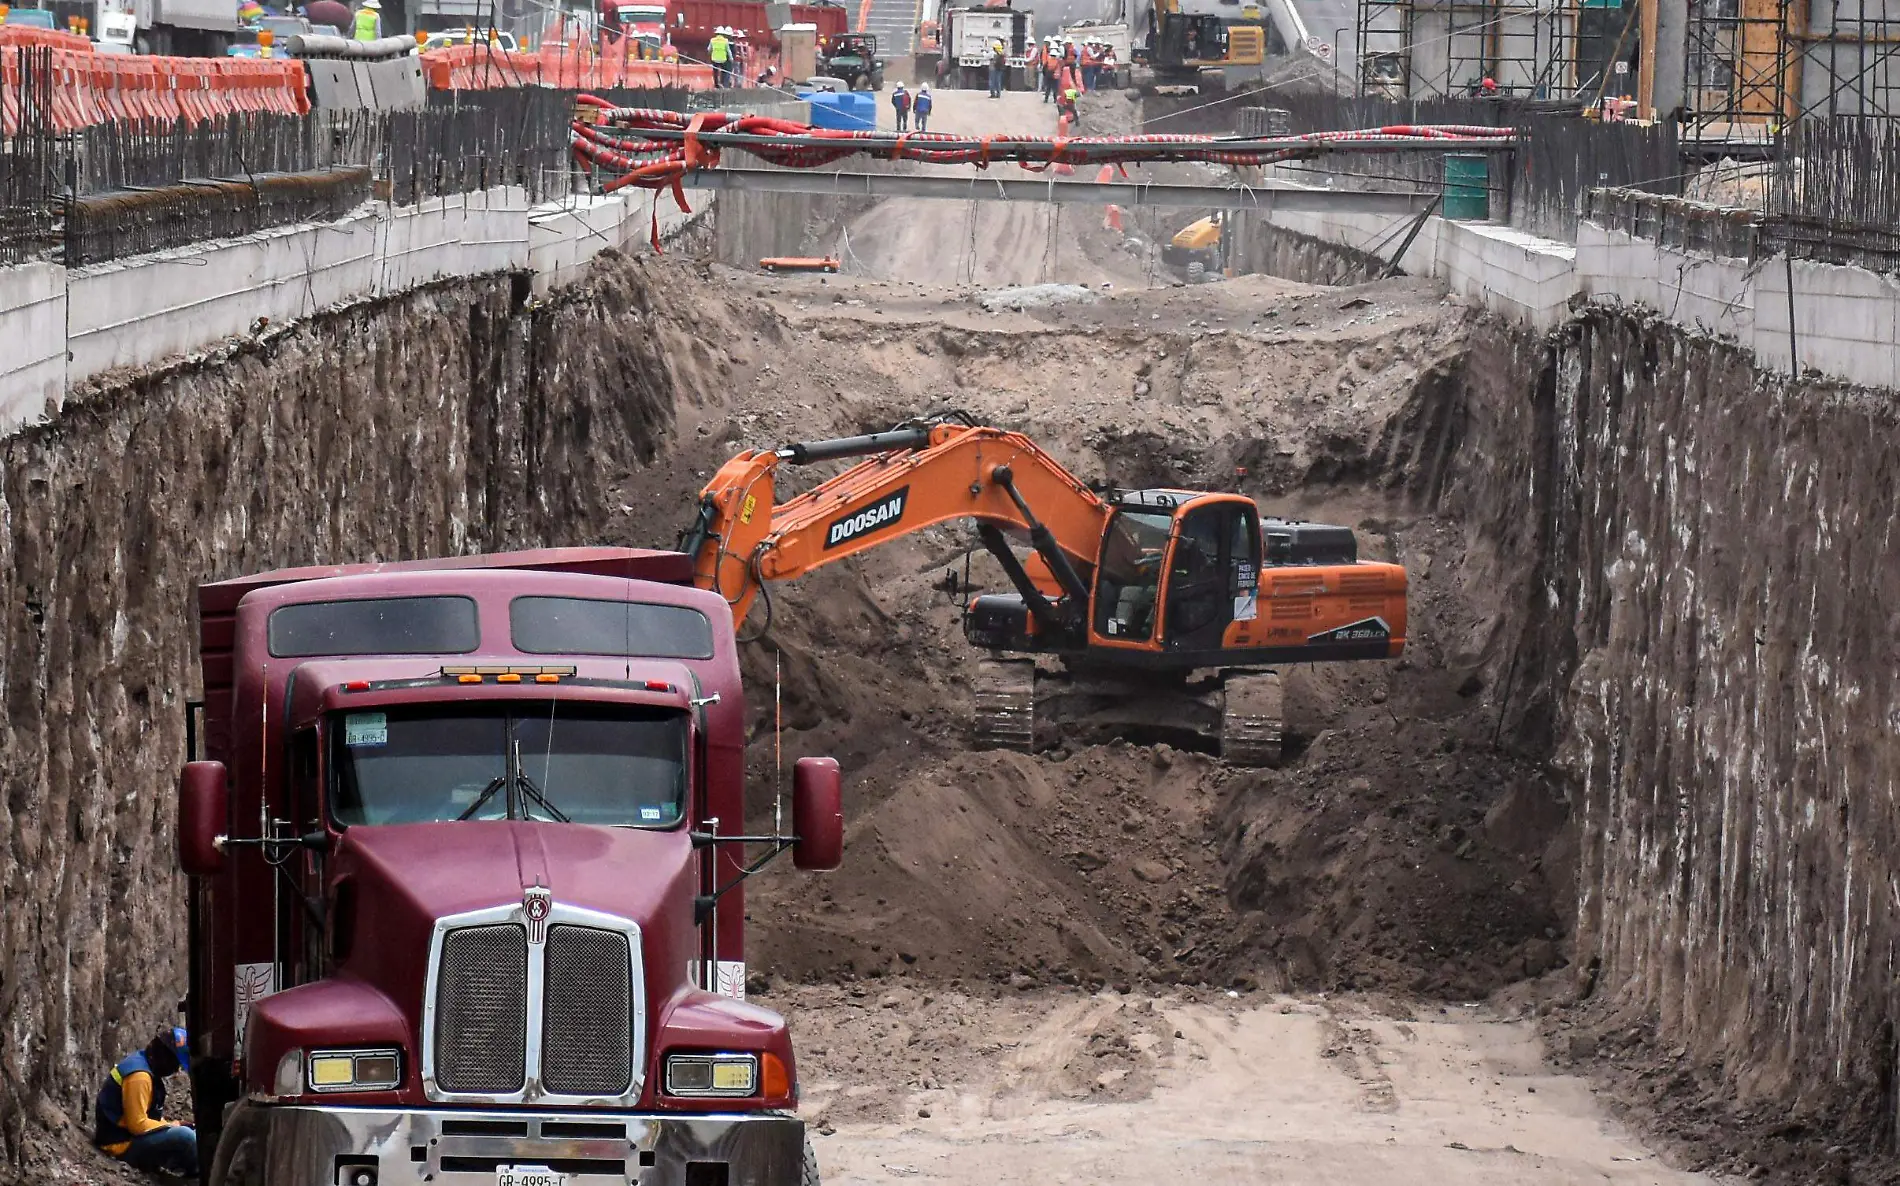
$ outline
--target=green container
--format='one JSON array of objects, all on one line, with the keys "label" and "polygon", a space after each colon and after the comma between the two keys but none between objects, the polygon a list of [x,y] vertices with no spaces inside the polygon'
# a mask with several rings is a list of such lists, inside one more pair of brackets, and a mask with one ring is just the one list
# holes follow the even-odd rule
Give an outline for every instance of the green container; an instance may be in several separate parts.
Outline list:
[{"label": "green container", "polygon": [[1444,159],[1444,176],[1445,186],[1441,206],[1441,214],[1448,219],[1482,221],[1489,219],[1488,156],[1473,154],[1447,155]]}]

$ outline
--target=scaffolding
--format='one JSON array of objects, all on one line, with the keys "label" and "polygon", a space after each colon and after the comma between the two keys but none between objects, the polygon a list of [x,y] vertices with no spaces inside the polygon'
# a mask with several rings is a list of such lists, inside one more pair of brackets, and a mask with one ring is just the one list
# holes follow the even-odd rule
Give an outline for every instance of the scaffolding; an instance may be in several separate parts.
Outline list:
[{"label": "scaffolding", "polygon": [[1688,121],[1699,133],[1736,136],[1752,128],[1765,137],[1801,117],[1849,117],[1887,119],[1900,115],[1900,0],[1687,0],[1687,55],[1683,107]]},{"label": "scaffolding", "polygon": [[1577,54],[1580,6],[1573,0],[1357,0],[1356,31],[1360,62],[1359,93],[1403,100],[1476,93],[1485,78],[1493,80],[1502,95],[1543,99],[1572,96],[1586,86],[1594,93],[1596,82],[1578,78]]},{"label": "scaffolding", "polygon": [[1805,29],[1792,36],[1793,77],[1790,81],[1795,90],[1787,109],[1792,116],[1845,116],[1886,119],[1900,115],[1900,10],[1900,0],[1808,0]]}]

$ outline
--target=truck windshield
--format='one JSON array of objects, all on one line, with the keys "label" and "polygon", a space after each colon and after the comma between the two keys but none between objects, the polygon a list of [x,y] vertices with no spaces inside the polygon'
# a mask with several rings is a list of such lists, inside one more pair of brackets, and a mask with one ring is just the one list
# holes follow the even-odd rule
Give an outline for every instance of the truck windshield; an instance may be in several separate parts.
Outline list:
[{"label": "truck windshield", "polygon": [[687,727],[685,713],[660,709],[588,706],[550,701],[542,704],[405,708],[337,713],[331,720],[331,805],[335,822],[342,826],[507,818],[652,828],[672,827],[681,819],[686,779]]}]

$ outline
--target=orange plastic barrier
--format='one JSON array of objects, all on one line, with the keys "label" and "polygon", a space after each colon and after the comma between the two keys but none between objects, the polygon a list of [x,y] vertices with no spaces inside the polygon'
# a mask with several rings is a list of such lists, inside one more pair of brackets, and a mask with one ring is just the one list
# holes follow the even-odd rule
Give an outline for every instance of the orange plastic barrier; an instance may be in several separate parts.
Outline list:
[{"label": "orange plastic barrier", "polygon": [[[50,125],[54,131],[67,132],[106,122],[201,122],[240,112],[307,113],[310,109],[305,65],[302,61],[186,58],[99,54],[93,51],[53,48],[49,56]],[[31,68],[32,56],[1,53],[0,126],[8,135],[17,133],[24,117],[19,97],[23,92],[21,73]]]},{"label": "orange plastic barrier", "polygon": [[0,47],[15,46],[33,46],[81,52],[91,52],[93,48],[91,40],[85,36],[67,31],[46,29],[21,25],[0,25]]},{"label": "orange plastic barrier", "polygon": [[0,53],[0,135],[10,137],[18,134],[21,116],[19,108],[19,97],[22,92],[18,55]]}]

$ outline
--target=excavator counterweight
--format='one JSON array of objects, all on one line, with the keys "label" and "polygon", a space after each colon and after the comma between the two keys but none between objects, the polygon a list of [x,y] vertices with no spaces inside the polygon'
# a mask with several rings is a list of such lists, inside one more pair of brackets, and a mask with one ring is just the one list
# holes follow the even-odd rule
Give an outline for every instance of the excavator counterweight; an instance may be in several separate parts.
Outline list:
[{"label": "excavator counterweight", "polygon": [[[696,585],[722,593],[741,625],[762,597],[770,626],[770,586],[934,524],[967,520],[1009,580],[1011,591],[976,595],[963,606],[964,636],[991,656],[979,664],[975,690],[978,742],[1028,750],[1048,742],[1047,732],[1090,720],[1117,733],[1161,732],[1196,737],[1242,764],[1273,764],[1281,745],[1281,692],[1275,664],[1395,658],[1405,645],[1407,580],[1399,565],[1361,560],[1350,529],[1267,517],[1252,499],[1230,492],[1155,489],[1099,494],[1020,432],[948,419],[906,422],[886,432],[742,452],[723,465],[706,486],[681,547],[693,559]],[[776,481],[779,467],[851,459],[857,463],[780,503]],[[1057,658],[1059,670],[1039,671],[1037,655]]]}]

